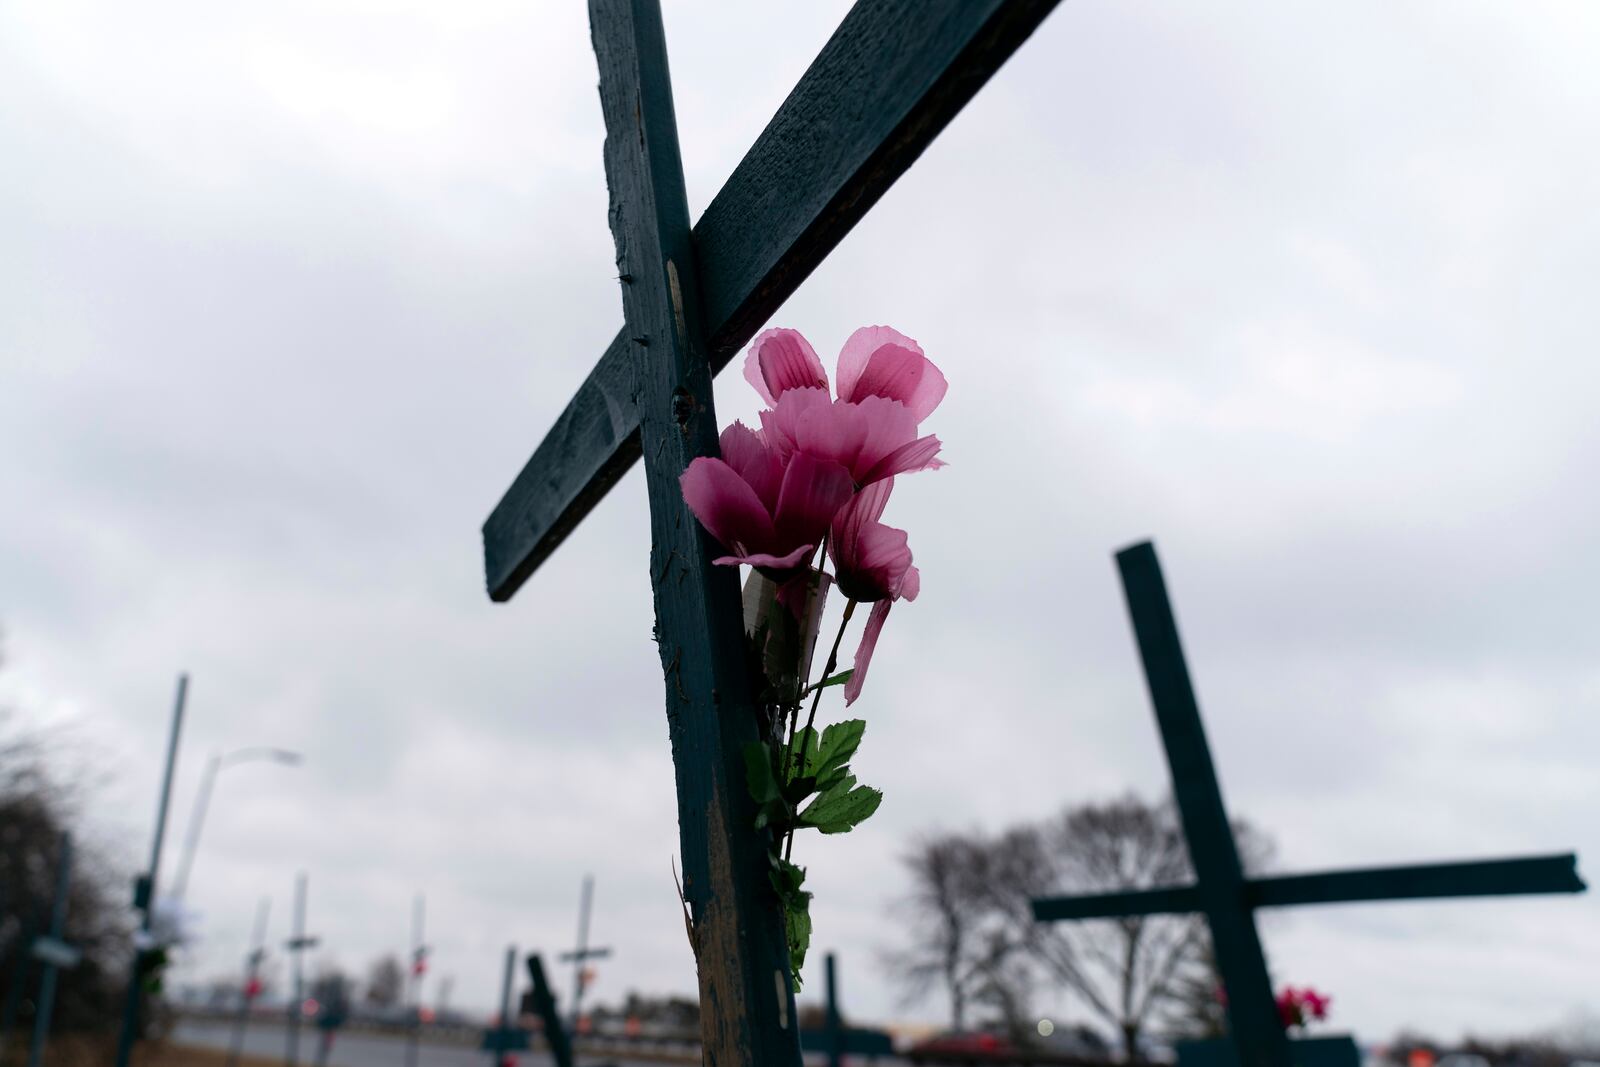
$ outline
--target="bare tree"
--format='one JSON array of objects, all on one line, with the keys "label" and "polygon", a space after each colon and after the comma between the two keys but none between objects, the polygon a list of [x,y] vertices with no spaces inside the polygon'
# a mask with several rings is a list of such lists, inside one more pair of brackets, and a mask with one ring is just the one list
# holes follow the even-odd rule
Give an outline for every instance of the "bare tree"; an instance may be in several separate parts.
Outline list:
[{"label": "bare tree", "polygon": [[[1091,1012],[1120,1035],[1126,1058],[1137,1058],[1140,1038],[1155,1022],[1175,1023],[1204,1008],[1204,992],[1216,989],[1204,922],[1197,916],[1151,915],[1099,921],[1042,924],[1032,921],[1031,900],[1060,893],[1090,893],[1180,885],[1193,879],[1179,819],[1170,801],[1153,805],[1131,794],[1111,801],[1079,805],[1043,825],[1015,827],[988,845],[986,885],[996,911],[1007,916],[1015,940],[1048,978],[1067,987]],[[1268,849],[1258,832],[1236,827],[1254,864]]]},{"label": "bare tree", "polygon": [[368,969],[365,994],[366,1001],[378,1008],[391,1008],[400,1004],[406,981],[406,972],[398,957],[391,953],[383,956],[373,962]]},{"label": "bare tree", "polygon": [[912,948],[883,955],[884,963],[914,1001],[940,986],[949,998],[951,1028],[960,1031],[969,1024],[969,1007],[989,1006],[1009,1028],[1015,1028],[1026,1015],[1027,989],[1026,974],[1018,970],[1015,955],[1020,946],[1010,925],[994,906],[995,899],[984,882],[989,876],[988,844],[977,836],[951,833],[922,839],[902,858],[912,882],[912,893],[895,912],[906,921]]},{"label": "bare tree", "polygon": [[31,1016],[40,971],[30,958],[30,939],[47,932],[63,833],[74,833],[74,862],[63,937],[83,952],[82,961],[58,987],[53,1024],[57,1032],[98,1031],[117,1016],[128,953],[127,878],[106,862],[81,824],[79,795],[65,782],[82,780],[59,769],[63,758],[59,742],[24,729],[10,712],[0,708],[0,1005],[12,1004],[18,1011],[13,1024],[25,1028]]}]

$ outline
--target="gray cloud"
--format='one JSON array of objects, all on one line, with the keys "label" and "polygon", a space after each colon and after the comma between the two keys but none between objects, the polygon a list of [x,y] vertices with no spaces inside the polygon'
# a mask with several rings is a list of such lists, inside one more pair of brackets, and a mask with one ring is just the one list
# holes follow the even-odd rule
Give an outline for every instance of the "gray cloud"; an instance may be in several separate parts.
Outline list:
[{"label": "gray cloud", "polygon": [[[953,381],[936,423],[953,465],[898,489],[891,519],[911,530],[926,594],[893,614],[862,706],[871,726],[860,769],[889,799],[858,834],[809,846],[820,945],[843,950],[852,1009],[867,1016],[899,1013],[868,952],[887,942],[899,851],[924,828],[998,825],[1127,787],[1160,791],[1166,780],[1108,553],[1151,534],[1162,550],[1230,803],[1277,835],[1285,865],[1306,868],[1574,847],[1598,857],[1593,613],[1597,386],[1593,283],[1600,251],[1594,13],[1578,5],[1287,8],[1080,3],[1065,5],[778,315],[830,353],[857,324],[889,321],[920,339]],[[288,4],[252,16],[176,1],[133,10],[85,2],[0,10],[0,609],[10,653],[0,692],[44,721],[79,721],[116,772],[97,809],[132,863],[143,853],[173,672],[195,674],[177,827],[209,750],[270,742],[307,751],[302,771],[243,766],[223,778],[192,888],[210,932],[191,973],[234,966],[257,894],[272,893],[280,933],[295,869],[312,872],[312,918],[346,966],[406,944],[411,894],[427,890],[438,972],[455,974],[458,1001],[489,1004],[503,944],[564,945],[583,871],[599,873],[597,935],[619,946],[596,994],[694,985],[669,869],[677,831],[649,603],[643,485],[635,472],[507,608],[482,596],[476,528],[619,324],[587,31],[579,7]],[[1581,1000],[1600,941],[1600,913],[1587,898],[1319,909],[1273,919],[1266,933],[1278,975],[1332,989],[1340,1021],[1373,1038],[1405,1022],[1445,1032],[1541,1026]],[[790,9],[675,3],[667,13],[691,202],[702,208],[843,14],[841,2]],[[716,393],[723,418],[752,415],[756,399],[734,375]]]}]

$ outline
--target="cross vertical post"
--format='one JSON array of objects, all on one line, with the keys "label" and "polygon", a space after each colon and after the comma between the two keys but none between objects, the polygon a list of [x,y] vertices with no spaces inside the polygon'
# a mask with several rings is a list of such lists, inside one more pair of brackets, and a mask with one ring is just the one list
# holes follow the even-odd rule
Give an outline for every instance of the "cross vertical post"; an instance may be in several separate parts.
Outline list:
[{"label": "cross vertical post", "polygon": [[227,1067],[236,1067],[242,1054],[246,1028],[253,1002],[259,988],[259,976],[262,963],[265,957],[265,935],[270,906],[270,897],[264,897],[259,900],[251,942],[251,948],[246,960],[245,983],[241,991],[240,1004],[235,1019]]},{"label": "cross vertical post", "polygon": [[424,943],[425,899],[420,893],[414,900],[412,932],[412,957],[408,971],[408,987],[410,1006],[410,1021],[405,1060],[407,1067],[416,1067],[419,1050],[422,1000],[422,982],[426,967],[427,948]]},{"label": "cross vertical post", "polygon": [[827,1046],[828,1067],[841,1067],[842,1059],[842,1027],[837,995],[835,954],[829,951],[825,956],[825,1030]]},{"label": "cross vertical post", "polygon": [[574,981],[572,1005],[569,1017],[572,1028],[576,1031],[581,1013],[580,1003],[586,986],[585,977],[586,965],[589,960],[607,958],[610,954],[610,948],[590,948],[588,942],[592,905],[594,880],[592,875],[586,875],[581,893],[577,947],[574,951],[561,954],[559,960],[572,961],[574,966]]},{"label": "cross vertical post", "polygon": [[1031,906],[1036,922],[1111,919],[1153,914],[1203,912],[1211,930],[1215,956],[1226,993],[1231,1039],[1179,1046],[1179,1062],[1270,1067],[1304,1064],[1355,1064],[1359,1055],[1349,1037],[1289,1040],[1279,1020],[1253,912],[1263,907],[1367,901],[1548,893],[1578,894],[1586,890],[1572,853],[1519,858],[1399,866],[1246,878],[1242,871],[1154,546],[1141,542],[1116,554],[1125,594],[1173,783],[1174,795],[1196,878],[1193,884],[1034,899]]},{"label": "cross vertical post", "polygon": [[743,747],[758,740],[752,683],[748,674],[736,569],[713,566],[711,546],[682,499],[678,479],[693,458],[717,453],[717,430],[694,247],[691,237],[661,14],[657,0],[590,0],[590,18],[606,124],[605,165],[644,460],[652,526],[651,576],[678,794],[683,880],[700,985],[704,1060],[711,1066],[799,1067],[800,1056],[787,949],[779,903],[769,884],[767,834],[754,830],[755,810],[744,781]]},{"label": "cross vertical post", "polygon": [[[152,925],[158,871],[164,838],[174,770],[184,713],[188,683],[188,674],[180,674],[174,708],[149,866],[137,883],[134,906],[141,912],[140,933],[148,935]],[[128,1067],[133,1045],[138,1037],[140,1008],[143,990],[145,949],[136,942],[115,1061],[117,1067]]]},{"label": "cross vertical post", "polygon": [[[507,1035],[513,1027],[513,1021],[511,1013],[511,998],[517,951],[515,946],[508,946],[505,955],[500,1002],[500,1032]],[[494,1052],[495,1058],[494,1063],[495,1067],[500,1067],[506,1058],[504,1049],[498,1048]]]},{"label": "cross vertical post", "polygon": [[[60,962],[47,956],[44,961],[39,997],[35,1011],[35,1024],[26,1067],[40,1067],[51,1022]],[[57,878],[49,937],[55,948],[64,947],[63,938],[71,879],[73,850],[71,834],[63,833],[60,840]]]},{"label": "cross vertical post", "polygon": [[530,979],[531,987],[528,997],[528,1005],[541,1020],[546,1044],[557,1067],[573,1067],[573,1058],[570,1039],[563,1024],[552,992],[546,977],[540,955],[534,952],[527,957],[526,964]]},{"label": "cross vertical post", "polygon": [[1244,900],[1245,881],[1160,567],[1152,544],[1144,542],[1117,553],[1125,595],[1173,783],[1174,792],[1197,881],[1198,904],[1210,927],[1218,967],[1223,977],[1231,1032],[1243,1067],[1279,1067],[1289,1062],[1288,1038],[1275,1010],[1273,994],[1254,917]]},{"label": "cross vertical post", "polygon": [[298,1065],[299,1034],[304,996],[302,955],[307,950],[316,946],[320,942],[317,937],[307,936],[305,932],[307,885],[308,878],[304,872],[297,875],[292,936],[285,946],[291,957],[292,981],[287,1017],[286,1048],[286,1063],[291,1067]]}]

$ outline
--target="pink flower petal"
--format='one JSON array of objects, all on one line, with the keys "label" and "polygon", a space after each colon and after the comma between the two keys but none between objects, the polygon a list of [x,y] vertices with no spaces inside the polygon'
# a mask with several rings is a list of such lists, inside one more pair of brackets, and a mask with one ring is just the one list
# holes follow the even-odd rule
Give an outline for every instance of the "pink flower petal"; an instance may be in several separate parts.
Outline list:
[{"label": "pink flower petal", "polygon": [[768,447],[784,462],[794,452],[801,437],[811,439],[826,433],[826,429],[832,420],[831,410],[833,402],[824,388],[795,388],[787,390],[771,408],[760,413],[763,435]]},{"label": "pink flower petal", "polygon": [[749,348],[743,375],[769,405],[773,405],[782,394],[792,388],[828,387],[828,379],[822,364],[812,347],[798,331],[783,328],[765,330],[755,338]]},{"label": "pink flower petal", "polygon": [[852,675],[844,688],[844,697],[847,707],[860,695],[874,651],[892,602],[888,600],[881,600],[874,605],[867,622],[855,658]]},{"label": "pink flower petal", "polygon": [[920,593],[920,570],[914,566],[909,566],[906,571],[901,581],[900,587],[894,598],[909,601],[914,601]]},{"label": "pink flower petal", "polygon": [[885,478],[929,468],[937,462],[935,458],[942,446],[938,438],[932,434],[898,447],[877,461],[860,479],[864,483],[872,483]]},{"label": "pink flower petal", "polygon": [[762,434],[736,421],[722,431],[719,442],[721,457],[740,477],[750,485],[769,514],[775,509],[783,475],[783,462],[767,447]]},{"label": "pink flower petal", "polygon": [[848,400],[858,399],[855,395],[856,387],[872,356],[878,349],[886,345],[893,345],[921,354],[920,346],[912,339],[887,326],[865,326],[853,332],[842,347],[837,364],[837,387],[840,398]]},{"label": "pink flower petal", "polygon": [[771,517],[753,489],[734,469],[721,459],[702,457],[693,460],[679,478],[684,500],[703,526],[723,545],[738,554],[753,548],[764,548],[772,543],[775,533]]},{"label": "pink flower petal", "polygon": [[799,565],[809,557],[816,547],[814,543],[801,546],[782,556],[769,553],[756,553],[722,556],[714,559],[713,563],[719,565],[734,565],[741,564],[781,571],[789,570]]},{"label": "pink flower petal", "polygon": [[899,400],[906,404],[919,423],[930,415],[943,399],[948,387],[946,379],[933,363],[917,352],[895,345],[886,345],[873,354],[853,390],[853,399],[859,400],[874,395]]},{"label": "pink flower petal", "polygon": [[860,524],[875,523],[879,521],[885,509],[894,485],[893,477],[876,481],[861,488],[849,504],[853,520]]},{"label": "pink flower petal", "polygon": [[825,534],[839,509],[854,493],[854,481],[849,471],[841,465],[797,451],[790,459],[784,474],[774,518],[774,525],[778,537],[783,544],[808,541],[815,545]]}]

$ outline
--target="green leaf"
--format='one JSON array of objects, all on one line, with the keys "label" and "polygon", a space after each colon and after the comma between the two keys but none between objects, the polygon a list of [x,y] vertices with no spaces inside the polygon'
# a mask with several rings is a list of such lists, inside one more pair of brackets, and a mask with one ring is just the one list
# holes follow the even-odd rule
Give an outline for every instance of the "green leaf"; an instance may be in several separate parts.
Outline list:
[{"label": "green leaf", "polygon": [[784,833],[792,823],[794,802],[786,801],[772,771],[770,746],[763,742],[750,742],[743,750],[748,788],[759,809],[753,827],[758,830],[772,826]]},{"label": "green leaf", "polygon": [[786,901],[801,891],[805,876],[805,869],[774,854],[768,854],[772,866],[771,881],[774,889],[782,900]]},{"label": "green leaf", "polygon": [[800,975],[808,949],[812,931],[812,925],[809,909],[810,893],[800,894],[798,901],[788,904],[785,909],[785,930],[789,953],[791,973],[796,994],[802,989]]},{"label": "green leaf", "polygon": [[796,806],[817,791],[818,787],[817,780],[812,776],[793,778],[782,790],[783,798],[792,806]]},{"label": "green leaf", "polygon": [[817,683],[806,687],[801,697],[809,695],[817,690],[829,687],[848,683],[852,677],[854,669],[850,668],[844,671],[828,677]]},{"label": "green leaf", "polygon": [[798,816],[797,825],[815,827],[825,834],[846,832],[872,815],[881,803],[883,794],[879,790],[865,786],[857,786],[853,775],[847,774],[833,786],[821,794]]},{"label": "green leaf", "polygon": [[784,910],[786,942],[789,952],[791,972],[796,992],[800,989],[800,973],[809,945],[812,927],[809,912],[809,904],[812,894],[801,889],[805,876],[805,869],[777,856],[771,856],[772,870],[771,879]]},{"label": "green leaf", "polygon": [[769,802],[782,796],[773,772],[768,746],[762,742],[751,742],[744,747],[743,753],[746,766],[748,787],[752,797],[758,804],[764,806]]},{"label": "green leaf", "polygon": [[848,774],[848,762],[858,749],[865,731],[865,721],[858,719],[832,724],[823,731],[819,744],[813,737],[801,774],[817,778],[817,789],[826,793]]}]

